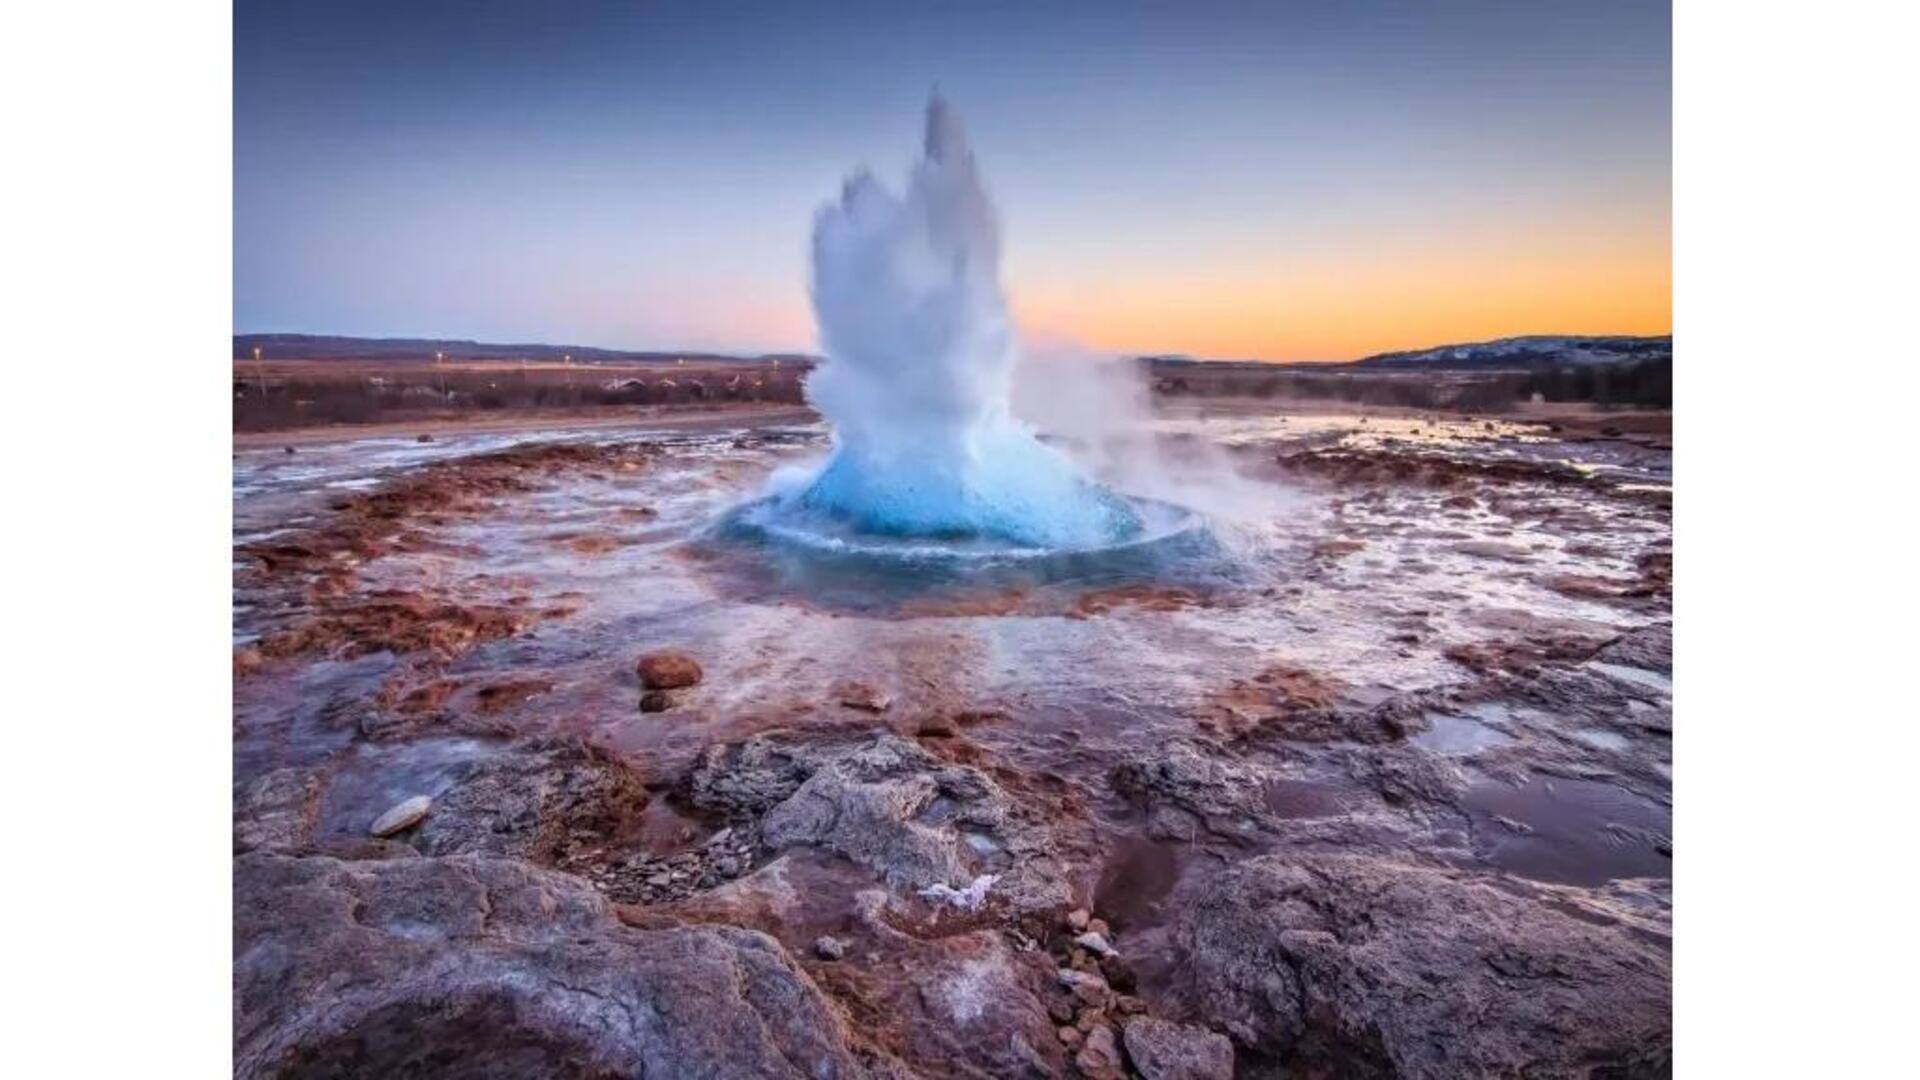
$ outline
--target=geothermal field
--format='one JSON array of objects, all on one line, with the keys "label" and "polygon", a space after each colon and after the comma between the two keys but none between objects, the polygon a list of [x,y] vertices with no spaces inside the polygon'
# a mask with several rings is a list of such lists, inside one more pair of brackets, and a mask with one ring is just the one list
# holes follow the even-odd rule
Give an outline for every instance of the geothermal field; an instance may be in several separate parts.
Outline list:
[{"label": "geothermal field", "polygon": [[243,442],[233,460],[235,1051],[238,1076],[1141,1076],[1655,1076],[1669,1069],[1672,454],[1643,424],[1536,422],[1524,413],[1304,409],[1279,400],[1157,396],[1128,369],[1022,355],[1000,289],[997,227],[960,125],[935,102],[922,159],[899,190],[860,175],[815,220],[812,291],[825,360],[805,382],[811,412],[705,411],[692,420]]}]

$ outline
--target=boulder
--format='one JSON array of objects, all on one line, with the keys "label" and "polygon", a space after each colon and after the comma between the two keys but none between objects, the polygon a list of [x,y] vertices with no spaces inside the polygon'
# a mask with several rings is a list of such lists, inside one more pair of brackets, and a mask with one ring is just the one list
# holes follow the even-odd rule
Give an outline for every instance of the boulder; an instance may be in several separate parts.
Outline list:
[{"label": "boulder", "polygon": [[643,687],[649,690],[667,690],[693,686],[701,681],[703,673],[699,663],[686,653],[675,650],[660,650],[643,654],[637,661],[636,670]]},{"label": "boulder", "polygon": [[480,1080],[512,1078],[674,1076],[863,1077],[834,1009],[773,940],[756,932],[720,926],[628,927],[615,920],[607,904],[584,882],[513,861],[471,855],[364,863],[255,853],[236,860],[234,883],[234,1073],[235,1077],[458,1076]]}]

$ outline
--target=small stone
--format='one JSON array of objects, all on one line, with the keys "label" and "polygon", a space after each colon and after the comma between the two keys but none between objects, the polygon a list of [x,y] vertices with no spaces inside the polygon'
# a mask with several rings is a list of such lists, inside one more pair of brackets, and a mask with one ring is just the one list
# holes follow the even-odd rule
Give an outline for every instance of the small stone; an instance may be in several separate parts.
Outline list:
[{"label": "small stone", "polygon": [[282,448],[285,454],[290,455],[297,453],[295,447],[291,446],[286,446]]},{"label": "small stone", "polygon": [[1146,1007],[1144,1002],[1139,998],[1130,994],[1117,995],[1115,1007],[1121,1013],[1127,1015],[1135,1015],[1145,1012]]},{"label": "small stone", "polygon": [[641,696],[639,704],[640,711],[647,713],[663,712],[671,708],[673,703],[671,695],[667,691],[661,690],[651,690],[646,692]]},{"label": "small stone", "polygon": [[1110,937],[1112,933],[1108,923],[1101,919],[1095,918],[1090,920],[1085,928],[1088,932],[1106,937]]},{"label": "small stone", "polygon": [[691,656],[676,650],[656,650],[642,655],[636,662],[636,670],[644,687],[650,690],[666,690],[692,686],[701,681],[703,674],[701,667]]},{"label": "small stone", "polygon": [[426,817],[430,809],[432,800],[429,796],[419,795],[407,799],[391,808],[374,821],[369,831],[372,836],[384,838],[394,835],[416,825]]},{"label": "small stone", "polygon": [[1075,944],[1091,952],[1103,957],[1116,955],[1116,951],[1101,932],[1090,930],[1074,938]]},{"label": "small stone", "polygon": [[1119,1048],[1110,1027],[1101,1026],[1088,1033],[1082,1046],[1075,1058],[1075,1064],[1088,1076],[1101,1078],[1122,1076]]},{"label": "small stone", "polygon": [[1112,992],[1105,979],[1096,973],[1063,968],[1057,974],[1058,982],[1068,989],[1078,1001],[1095,1008],[1104,1008],[1111,998]]},{"label": "small stone", "polygon": [[1230,1080],[1234,1072],[1233,1043],[1225,1036],[1204,1028],[1179,1024],[1147,1016],[1135,1016],[1126,1023],[1124,1037],[1127,1051],[1140,1075],[1147,1080]]},{"label": "small stone", "polygon": [[1056,1031],[1059,1041],[1070,1049],[1078,1047],[1083,1038],[1082,1032],[1075,1027],[1067,1026],[1060,1026]]},{"label": "small stone", "polygon": [[1066,999],[1057,998],[1048,1004],[1049,1016],[1058,1024],[1067,1025],[1073,1022],[1075,1013],[1071,1002]]},{"label": "small stone", "polygon": [[1078,933],[1087,929],[1092,914],[1086,909],[1081,908],[1070,912],[1066,918],[1068,926]]},{"label": "small stone", "polygon": [[891,699],[878,689],[866,683],[855,681],[844,681],[835,685],[833,693],[836,700],[844,707],[877,714],[885,711],[891,705]]},{"label": "small stone", "polygon": [[422,433],[416,437],[416,443],[431,443],[435,441],[435,437],[431,434],[427,433]]},{"label": "small stone", "polygon": [[663,888],[671,884],[671,876],[665,873],[657,873],[647,878],[647,884],[657,888]]},{"label": "small stone", "polygon": [[842,959],[846,953],[845,945],[837,939],[831,936],[821,936],[813,943],[813,948],[816,955],[825,960],[836,961]]},{"label": "small stone", "polygon": [[1105,1013],[1101,1010],[1089,1008],[1081,1012],[1075,1022],[1075,1027],[1083,1033],[1088,1033],[1105,1022]]}]

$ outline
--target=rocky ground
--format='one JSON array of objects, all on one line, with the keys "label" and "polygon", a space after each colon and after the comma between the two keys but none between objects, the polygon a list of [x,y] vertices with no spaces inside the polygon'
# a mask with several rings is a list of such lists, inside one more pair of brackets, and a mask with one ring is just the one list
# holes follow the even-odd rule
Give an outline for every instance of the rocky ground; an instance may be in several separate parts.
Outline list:
[{"label": "rocky ground", "polygon": [[818,428],[461,436],[245,449],[235,456],[235,1051],[237,1076],[1257,1076],[1657,1076],[1670,1051],[1671,458],[1660,441],[1454,417],[1254,416],[1172,416],[1153,438],[1230,467],[1234,483],[1191,493],[1219,504],[1217,558],[1153,575],[1089,572],[928,589],[800,564],[714,536],[710,523],[778,468],[821,452]]}]

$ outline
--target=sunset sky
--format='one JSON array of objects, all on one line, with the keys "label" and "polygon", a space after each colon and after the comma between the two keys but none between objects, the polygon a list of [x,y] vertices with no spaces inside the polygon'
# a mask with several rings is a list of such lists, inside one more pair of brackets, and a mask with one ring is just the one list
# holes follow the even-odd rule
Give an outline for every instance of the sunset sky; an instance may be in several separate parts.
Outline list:
[{"label": "sunset sky", "polygon": [[235,15],[235,329],[762,352],[816,347],[806,292],[806,248],[813,212],[862,164],[895,186],[916,153],[923,107],[936,83],[964,118],[1003,220],[1007,292],[1027,334],[1106,350],[1288,360],[1352,358],[1377,351],[1521,333],[1666,333],[1670,327],[1670,10],[1666,2],[890,4],[290,3],[238,0]]}]

